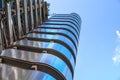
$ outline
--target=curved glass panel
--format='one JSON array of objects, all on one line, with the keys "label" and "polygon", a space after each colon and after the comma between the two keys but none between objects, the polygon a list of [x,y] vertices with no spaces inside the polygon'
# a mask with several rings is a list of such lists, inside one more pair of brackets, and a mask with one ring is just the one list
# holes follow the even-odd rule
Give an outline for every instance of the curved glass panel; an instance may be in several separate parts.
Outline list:
[{"label": "curved glass panel", "polygon": [[51,17],[69,17],[75,19],[80,22],[81,21],[77,16],[71,15],[56,15]]},{"label": "curved glass panel", "polygon": [[64,21],[68,21],[72,22],[79,27],[80,27],[80,25],[77,20],[76,22],[76,19],[73,19],[70,17],[53,17],[48,20],[57,20],[62,21],[60,20]]},{"label": "curved glass panel", "polygon": [[50,23],[59,24],[63,25],[61,24],[67,24],[73,26],[76,30],[79,35],[79,31],[76,26],[71,23],[65,22],[57,22],[53,21],[49,21],[44,23]]},{"label": "curved glass panel", "polygon": [[59,43],[49,42],[43,42],[37,41],[23,40],[19,40],[21,41],[17,41],[13,44],[16,45],[21,45],[34,47],[41,48],[46,48],[53,49],[61,53],[69,60],[72,65],[72,66],[74,70],[75,62],[71,53],[67,48],[62,45],[58,44]]},{"label": "curved glass panel", "polygon": [[60,19],[69,20],[73,22],[80,27],[80,21],[77,20],[71,17],[53,17],[49,19],[56,20],[54,19],[59,19],[62,20]]},{"label": "curved glass panel", "polygon": [[70,27],[72,26],[63,25],[51,24],[44,24],[40,26],[44,27],[48,27],[55,28],[53,27],[58,28],[65,28],[70,30],[76,35],[77,39],[79,35],[78,34],[75,29],[76,28]]},{"label": "curved glass panel", "polygon": [[81,23],[81,19],[78,18],[78,17],[71,15],[63,15],[61,16],[52,16],[51,18],[57,17],[61,18],[59,17],[64,18],[68,18],[76,20],[76,23],[77,21],[79,25]]},{"label": "curved glass panel", "polygon": [[79,26],[77,25],[73,22],[69,20],[48,20],[48,22],[65,22],[72,25],[73,26],[74,25],[79,32]]},{"label": "curved glass panel", "polygon": [[[44,53],[38,54],[39,53],[30,52],[21,50],[11,49],[7,49],[9,50],[5,50],[2,54],[4,56],[8,56],[9,57],[18,59],[23,60],[35,62],[38,62],[47,64],[53,67],[59,71],[64,75],[65,78],[66,76],[66,80],[72,80],[72,75],[70,70],[63,60],[62,60],[56,56],[53,55],[48,53]],[[47,76],[42,78],[44,80],[49,79],[47,80],[51,79]],[[35,71],[31,74],[34,75],[36,75],[34,73]],[[36,76],[32,77],[32,78],[36,78],[34,77]],[[29,78],[31,78],[30,76]],[[13,80],[12,78],[11,80]],[[15,80],[17,80],[16,78]]]},{"label": "curved glass panel", "polygon": [[17,67],[12,66],[4,64],[1,64],[0,67],[0,80],[57,80],[55,78],[48,74],[44,72],[31,70],[22,69]]},{"label": "curved glass panel", "polygon": [[36,31],[41,32],[39,31],[44,32],[51,32],[58,33],[62,33],[71,37],[76,44],[76,46],[78,42],[75,36],[68,31],[59,29],[48,29],[42,28],[38,28],[33,30],[34,31]]},{"label": "curved glass panel", "polygon": [[80,19],[81,19],[79,15],[76,13],[71,13],[72,16],[75,16],[79,18]]},{"label": "curved glass panel", "polygon": [[72,27],[65,25],[54,25],[50,24],[52,25],[41,25],[41,27],[45,27],[58,28],[63,28],[68,29],[74,33],[77,38],[78,38],[78,34],[77,33]]},{"label": "curved glass panel", "polygon": [[63,61],[59,58],[53,55],[48,54],[50,55],[46,54],[42,54],[42,56],[40,56],[40,62],[46,63],[51,65],[59,70],[66,78],[66,80],[72,80],[72,76],[71,72],[67,66],[64,62],[65,61]]},{"label": "curved glass panel", "polygon": [[77,18],[79,20],[81,20],[80,16],[73,13],[69,14],[57,14],[53,16],[69,16]]},{"label": "curved glass panel", "polygon": [[67,22],[72,24],[76,26],[79,31],[80,27],[79,24],[78,24],[74,21],[69,19],[65,19],[63,18],[61,19],[49,19],[49,21],[53,21],[62,22]]},{"label": "curved glass panel", "polygon": [[76,56],[77,50],[72,42],[67,38],[61,35],[57,35],[45,34],[38,34],[34,33],[30,33],[25,36],[27,37],[37,38],[50,39],[54,39],[62,41],[65,43],[66,43],[70,46],[73,51],[75,56]]},{"label": "curved glass panel", "polygon": [[55,29],[53,28],[57,29],[61,29],[69,31],[71,33],[78,39],[78,35],[74,29],[69,26],[63,25],[59,26],[61,25],[42,25],[40,26],[44,28],[48,28],[53,29],[51,28]]}]

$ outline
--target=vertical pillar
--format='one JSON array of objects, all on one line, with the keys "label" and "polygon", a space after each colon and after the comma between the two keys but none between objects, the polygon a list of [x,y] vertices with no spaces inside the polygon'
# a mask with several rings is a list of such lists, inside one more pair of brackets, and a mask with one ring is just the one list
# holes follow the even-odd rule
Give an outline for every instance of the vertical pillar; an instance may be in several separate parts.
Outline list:
[{"label": "vertical pillar", "polygon": [[45,4],[44,0],[42,0],[42,17],[43,23],[45,20]]},{"label": "vertical pillar", "polygon": [[38,7],[37,0],[35,0],[34,4],[35,8],[35,27],[39,26],[38,25]]},{"label": "vertical pillar", "polygon": [[5,3],[5,12],[7,19],[7,24],[6,28],[7,34],[8,44],[12,44],[13,42],[13,28],[12,23],[13,25],[11,15],[11,8],[10,3]]},{"label": "vertical pillar", "polygon": [[30,29],[31,31],[34,27],[34,23],[33,16],[33,9],[32,0],[29,0],[30,13],[30,19],[31,29]]},{"label": "vertical pillar", "polygon": [[5,24],[5,15],[3,18],[4,12],[5,11],[1,11],[0,14],[0,54],[1,52],[1,51],[7,47],[8,45],[8,40],[6,36],[6,32],[5,32],[7,28],[6,29],[4,22]]},{"label": "vertical pillar", "polygon": [[24,22],[25,20],[24,25],[26,29],[25,28],[27,34],[29,31],[28,24],[27,11],[27,1],[25,0],[23,0],[23,4],[24,16],[24,20],[25,18]]},{"label": "vertical pillar", "polygon": [[38,4],[39,12],[38,17],[39,15],[39,24],[42,24],[42,13],[41,6],[42,8],[41,0],[38,0]]},{"label": "vertical pillar", "polygon": [[15,0],[16,8],[16,14],[17,22],[18,34],[20,39],[23,33],[21,24],[20,13],[20,4],[19,6],[20,2],[19,0]]},{"label": "vertical pillar", "polygon": [[49,6],[50,5],[46,2],[45,3],[45,20],[48,20],[49,11],[48,13],[49,10],[48,8]]},{"label": "vertical pillar", "polygon": [[2,23],[1,18],[2,20],[2,14],[0,12],[0,53],[1,53],[3,48],[2,47],[3,42],[2,44],[3,41],[2,40],[2,29],[1,31],[2,27]]}]

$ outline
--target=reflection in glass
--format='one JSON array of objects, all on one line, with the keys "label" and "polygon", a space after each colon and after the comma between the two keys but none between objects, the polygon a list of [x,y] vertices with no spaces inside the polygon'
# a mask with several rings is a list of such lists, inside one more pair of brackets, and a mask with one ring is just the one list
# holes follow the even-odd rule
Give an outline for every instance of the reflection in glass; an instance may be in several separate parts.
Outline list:
[{"label": "reflection in glass", "polygon": [[76,50],[75,45],[67,38],[61,35],[57,35],[45,34],[38,34],[34,33],[30,33],[25,36],[27,37],[38,38],[49,39],[53,39],[62,41],[66,43],[70,46],[73,51],[76,57],[77,49]]},{"label": "reflection in glass", "polygon": [[0,80],[57,80],[55,78],[48,74],[44,72],[39,71],[27,70],[16,67],[10,66],[5,64],[1,64],[0,67]]},{"label": "reflection in glass", "polygon": [[62,17],[67,18],[73,19],[80,23],[82,23],[79,21],[81,21],[77,16],[71,15],[73,16],[69,15],[63,15],[65,16],[61,15],[58,15],[60,16],[56,15],[52,17],[52,18],[56,17],[54,18],[58,17],[61,18],[59,17],[64,18]]},{"label": "reflection in glass", "polygon": [[68,29],[74,33],[78,40],[78,35],[76,31],[71,27],[66,25],[54,25],[50,24],[52,25],[42,25],[40,26],[44,27],[57,28],[63,28]]},{"label": "reflection in glass", "polygon": [[48,20],[53,21],[51,20],[55,21],[66,22],[68,22],[74,24],[77,28],[78,26],[78,30],[80,26],[79,26],[78,22],[75,21],[77,20],[68,19],[70,18],[66,19],[68,18],[62,18],[64,17],[61,18],[57,17],[59,18],[55,17],[57,18],[51,18]]},{"label": "reflection in glass", "polygon": [[71,63],[74,70],[75,62],[71,53],[67,48],[62,45],[61,45],[57,43],[51,42],[45,42],[35,41],[25,40],[21,40],[16,42],[15,41],[14,45],[19,45],[30,46],[40,48],[46,48],[53,49],[57,51],[62,53]]},{"label": "reflection in glass", "polygon": [[[63,60],[62,60],[56,56],[53,55],[48,53],[40,53],[40,54],[38,53],[25,51],[21,50],[11,49],[7,49],[2,52],[2,56],[5,56],[18,59],[23,60],[34,62],[38,62],[47,64],[53,67],[59,71],[65,76],[67,80],[72,80],[72,75],[70,70]],[[12,78],[11,76],[10,80],[17,80],[21,77],[23,76],[25,79],[20,79],[23,80],[32,80],[30,79],[34,80],[41,77],[43,78],[39,80],[43,80],[42,79],[44,80],[49,79],[47,80],[51,80],[50,78],[52,78],[54,80],[52,77],[49,78],[47,74],[45,78],[45,73],[44,75],[42,74],[38,71],[39,72],[34,71],[22,70],[19,68],[13,68],[15,67],[11,68],[7,67],[8,66],[4,67],[2,64],[2,68],[5,68],[3,72],[2,71],[4,79],[7,75],[9,77],[11,74]],[[10,69],[11,71],[8,70]],[[7,74],[8,73],[10,74]],[[38,75],[40,76],[37,76]]]},{"label": "reflection in glass", "polygon": [[34,31],[43,32],[49,32],[58,33],[62,33],[66,35],[71,37],[72,39],[76,44],[77,46],[78,43],[76,42],[78,42],[76,37],[68,31],[59,29],[48,29],[40,28],[36,28],[38,29],[34,29]]},{"label": "reflection in glass", "polygon": [[76,20],[81,21],[80,17],[75,14],[75,16],[72,12],[72,14],[57,14],[52,17],[68,17],[76,19]]},{"label": "reflection in glass", "polygon": [[52,21],[54,22],[51,21],[49,22],[44,22],[47,23],[59,24],[64,25],[62,24],[70,25],[75,28],[75,29],[79,35],[79,31],[76,26],[71,23],[65,22],[58,22]]}]

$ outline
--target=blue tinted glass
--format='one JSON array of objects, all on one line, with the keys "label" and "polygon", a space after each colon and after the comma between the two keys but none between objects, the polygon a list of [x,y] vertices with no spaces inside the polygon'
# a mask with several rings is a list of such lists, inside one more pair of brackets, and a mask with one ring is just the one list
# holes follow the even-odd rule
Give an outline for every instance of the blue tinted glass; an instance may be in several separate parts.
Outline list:
[{"label": "blue tinted glass", "polygon": [[34,1],[36,0],[32,0],[32,3],[36,2]]},{"label": "blue tinted glass", "polygon": [[13,8],[14,7],[13,2],[10,2],[10,7]]},{"label": "blue tinted glass", "polygon": [[[70,70],[63,60],[56,56],[48,53],[40,53],[40,54],[33,52],[26,51],[13,49],[6,49],[8,50],[3,50],[5,51],[1,54],[4,56],[9,56],[9,57],[18,59],[23,60],[35,62],[38,62],[47,64],[53,67],[59,71],[65,76],[67,80],[69,79],[70,80],[72,79],[71,71]],[[24,78],[26,77],[23,75],[25,74],[27,78],[27,80],[39,80],[39,79],[42,80],[52,80],[50,79],[54,80],[55,79],[51,76],[45,73],[43,74],[42,72],[38,71],[34,71],[30,72],[29,76],[27,73],[30,71],[19,73],[19,70],[17,70],[19,74],[20,75],[17,79],[12,78],[9,80],[19,80],[20,76],[22,76],[24,76]],[[12,72],[8,72],[10,73],[14,74]],[[26,79],[23,79],[21,80],[26,80]],[[15,70],[14,68],[13,72]],[[71,77],[71,79],[68,78]],[[17,74],[16,75],[17,77]],[[67,76],[68,75],[70,76]]]},{"label": "blue tinted glass", "polygon": [[63,23],[68,24],[75,27],[76,30],[78,30],[77,26],[74,24],[70,22],[66,21],[47,21],[50,22],[57,23],[55,22],[60,23],[65,24]]},{"label": "blue tinted glass", "polygon": [[79,16],[72,14],[67,15],[69,14],[65,15],[66,14],[60,15],[62,14],[59,15],[57,14],[52,17],[57,16],[64,17],[62,16],[67,17],[72,17],[76,19],[80,20],[80,17]]},{"label": "blue tinted glass", "polygon": [[78,17],[71,15],[65,15],[57,16],[58,15],[54,16],[51,18],[56,17],[62,17],[71,18],[75,20],[78,20],[76,21],[80,23],[80,19]]},{"label": "blue tinted glass", "polygon": [[59,17],[57,18],[50,18],[49,20],[62,21],[66,21],[71,22],[76,25],[76,27],[80,28],[78,27],[80,27],[78,23],[74,20],[70,19],[65,19],[64,17],[60,18]]},{"label": "blue tinted glass", "polygon": [[58,28],[64,28],[68,29],[73,32],[76,36],[78,39],[78,34],[77,33],[72,27],[64,25],[42,25],[40,26],[45,27]]},{"label": "blue tinted glass", "polygon": [[43,72],[37,71],[33,71],[32,74],[29,79],[32,80],[57,80],[55,78],[48,74]]},{"label": "blue tinted glass", "polygon": [[[55,78],[48,74],[44,72],[38,71],[28,70],[16,67],[4,64],[1,64],[0,67],[0,74],[1,72],[0,77],[1,75],[0,80],[56,80]],[[44,77],[48,77],[45,79],[44,78]]]},{"label": "blue tinted glass", "polygon": [[0,0],[0,10],[4,10],[5,6],[4,4],[4,0]]},{"label": "blue tinted glass", "polygon": [[27,0],[27,5],[29,5],[29,0]]},{"label": "blue tinted glass", "polygon": [[75,20],[76,22],[80,22],[80,21],[77,17],[73,16],[54,16],[50,18],[66,18]]},{"label": "blue tinted glass", "polygon": [[49,32],[62,33],[71,37],[72,39],[76,44],[77,46],[77,42],[78,42],[74,35],[69,32],[69,31],[58,29],[49,29],[41,28],[37,28],[39,29],[34,29],[34,31]]},{"label": "blue tinted glass", "polygon": [[50,21],[48,22],[44,22],[46,23],[50,23],[59,24],[63,25],[61,24],[66,24],[70,25],[76,29],[77,33],[79,33],[79,31],[76,26],[71,23],[65,22],[58,22],[52,21],[54,22]]},{"label": "blue tinted glass", "polygon": [[73,16],[79,19],[80,20],[81,20],[80,16],[78,14],[74,13],[72,13],[71,16]]},{"label": "blue tinted glass", "polygon": [[46,63],[51,65],[55,68],[59,70],[66,78],[66,80],[72,80],[72,76],[71,72],[68,67],[64,62],[65,61],[63,61],[59,58],[53,55],[49,54],[42,54],[42,56],[40,56],[40,62]]},{"label": "blue tinted glass", "polygon": [[41,48],[46,48],[53,49],[60,52],[69,60],[70,60],[71,63],[73,68],[73,70],[75,65],[73,57],[70,51],[65,47],[64,46],[57,43],[51,42],[41,42],[37,41],[23,40],[19,40],[21,41],[17,41],[13,44],[20,45],[29,46]]},{"label": "blue tinted glass", "polygon": [[41,34],[29,33],[31,34],[27,34],[26,37],[40,38],[50,39],[54,39],[62,41],[66,43],[70,46],[76,56],[76,51],[77,51],[74,44],[67,38],[61,35],[55,35],[47,34],[43,34],[39,35]]}]

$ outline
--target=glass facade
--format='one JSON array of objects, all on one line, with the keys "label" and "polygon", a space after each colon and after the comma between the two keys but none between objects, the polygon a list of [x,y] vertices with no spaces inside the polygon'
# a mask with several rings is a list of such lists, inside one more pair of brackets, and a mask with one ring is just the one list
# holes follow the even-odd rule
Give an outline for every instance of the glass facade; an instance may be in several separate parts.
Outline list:
[{"label": "glass facade", "polygon": [[53,18],[49,19],[49,21],[54,21],[58,22],[56,21],[63,22],[68,22],[74,24],[78,29],[79,25],[74,21],[69,19],[58,19],[60,18],[56,19],[51,19]]},{"label": "glass facade", "polygon": [[50,20],[53,19],[53,20],[58,19],[62,20],[61,19],[73,21],[76,22],[74,24],[80,25],[79,22],[80,22],[76,17],[70,16],[52,16],[54,17],[50,18]]},{"label": "glass facade", "polygon": [[[27,0],[29,4],[26,5],[30,6],[34,5],[28,12],[27,10],[27,18],[25,19],[28,19],[26,23],[29,27],[30,26],[28,30],[29,32],[17,40],[15,41],[5,49],[3,50],[0,56],[0,80],[73,80],[76,61],[77,52],[78,48],[79,40],[81,25],[81,21],[80,17],[76,13],[66,14],[56,14],[52,16],[47,20],[40,25],[36,26],[36,15],[38,16],[36,13],[35,8],[35,0],[31,0]],[[41,2],[42,6],[42,11],[44,11],[44,2]],[[33,19],[31,22],[31,17],[33,17]],[[42,16],[43,14],[45,12],[42,12]],[[36,0],[38,3],[39,1]],[[34,24],[34,26],[31,25]],[[33,11],[32,9],[33,7]]]},{"label": "glass facade", "polygon": [[3,63],[0,67],[0,80],[40,80],[38,79],[45,80],[56,80],[54,77],[44,72],[40,71],[28,70],[17,67],[12,66],[4,64]]},{"label": "glass facade", "polygon": [[[67,66],[64,61],[59,58],[58,57],[48,53],[40,53],[40,54],[32,52],[25,51],[13,49],[8,49],[2,52],[4,53],[0,54],[3,56],[7,56],[8,57],[17,59],[22,60],[33,62],[37,62],[47,64],[53,67],[58,70],[65,76],[66,76],[66,79],[69,80],[73,80],[69,78],[72,78],[72,75],[70,70]],[[43,80],[46,80],[44,77]],[[46,77],[49,75],[45,75]],[[17,80],[19,79],[14,79]],[[13,80],[12,78],[11,80]]]},{"label": "glass facade", "polygon": [[60,52],[62,54],[69,60],[71,61],[69,62],[73,65],[72,66],[74,70],[75,62],[73,56],[72,56],[70,51],[62,45],[52,42],[43,42],[35,41],[25,40],[21,40],[16,42],[15,41],[14,45],[24,46],[28,47],[26,46],[30,46],[40,48],[44,48],[53,49]]},{"label": "glass facade", "polygon": [[[69,17],[53,17],[49,19],[52,20],[60,20],[64,21],[67,20],[65,21],[69,21],[75,24],[75,25],[79,26],[79,24],[77,20],[73,18]],[[63,19],[64,19],[64,20],[63,20]]]},{"label": "glass facade", "polygon": [[34,29],[33,33],[35,31],[41,32],[39,31],[44,32],[50,32],[54,33],[52,32],[57,33],[62,33],[66,35],[71,37],[74,42],[78,42],[76,37],[71,33],[69,31],[58,29],[49,29],[45,28],[47,29],[43,28],[38,28],[40,29]]},{"label": "glass facade", "polygon": [[42,27],[55,27],[55,25],[57,29],[57,27],[60,28],[66,28],[70,30],[74,33],[75,33],[75,34],[78,38],[79,34],[75,31],[77,30],[73,27],[69,25],[64,24],[60,24],[50,23],[46,23],[41,26]]},{"label": "glass facade", "polygon": [[45,24],[49,24],[47,23],[51,24],[55,24],[62,25],[63,24],[72,26],[77,32],[79,35],[79,31],[75,25],[69,22],[56,21],[47,21],[49,22],[45,22]]},{"label": "glass facade", "polygon": [[61,29],[66,30],[70,32],[76,37],[77,37],[78,40],[78,36],[75,30],[69,26],[63,25],[43,25],[39,28],[43,27],[41,28],[50,28],[57,29]]},{"label": "glass facade", "polygon": [[[71,46],[72,52],[73,50],[75,57],[76,55],[77,50],[74,44],[67,38],[61,35],[57,35],[45,34],[41,34],[31,33],[29,34],[28,34],[24,37],[31,38],[35,38],[46,39],[50,39],[48,40],[54,41],[54,39],[57,40],[59,40],[67,44],[67,46],[68,44],[70,48]],[[52,39],[53,40],[51,40],[51,39]]]}]

